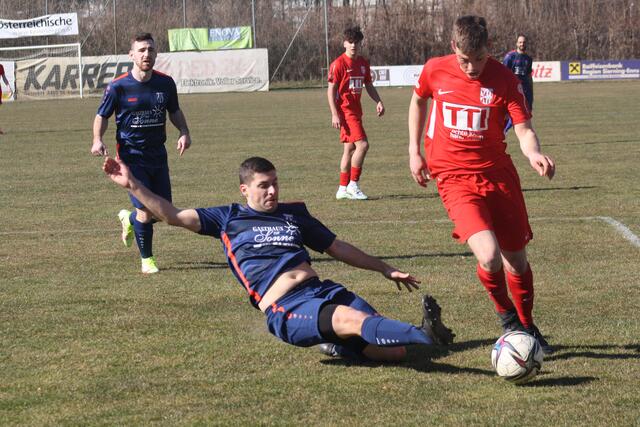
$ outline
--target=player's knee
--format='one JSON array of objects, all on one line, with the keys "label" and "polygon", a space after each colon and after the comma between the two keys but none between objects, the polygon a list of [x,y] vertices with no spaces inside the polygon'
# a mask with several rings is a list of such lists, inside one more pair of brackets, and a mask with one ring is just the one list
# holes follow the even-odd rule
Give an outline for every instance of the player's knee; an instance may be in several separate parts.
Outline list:
[{"label": "player's knee", "polygon": [[152,221],[153,217],[153,216],[149,210],[137,208],[136,211],[136,218],[138,222],[143,223],[148,223]]},{"label": "player's knee", "polygon": [[361,140],[357,145],[358,150],[359,150],[364,153],[366,153],[367,152],[369,148],[369,144],[367,140]]},{"label": "player's knee", "polygon": [[497,251],[492,250],[489,248],[486,250],[476,251],[476,257],[481,268],[485,270],[493,273],[499,271],[503,266],[501,254]]},{"label": "player's knee", "polygon": [[360,334],[363,322],[369,315],[363,312],[359,311],[347,306],[338,306],[333,314],[332,321],[333,328],[337,336],[342,337],[351,336]]},{"label": "player's knee", "polygon": [[529,262],[525,259],[523,260],[510,261],[507,263],[505,263],[505,270],[512,274],[520,276],[526,274],[529,269]]}]

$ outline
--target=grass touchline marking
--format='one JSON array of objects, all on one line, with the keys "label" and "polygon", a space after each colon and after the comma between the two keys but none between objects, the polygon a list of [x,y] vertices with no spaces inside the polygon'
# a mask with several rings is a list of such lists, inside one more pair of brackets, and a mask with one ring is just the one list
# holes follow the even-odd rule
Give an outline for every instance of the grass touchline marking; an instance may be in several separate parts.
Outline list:
[{"label": "grass touchline marking", "polygon": [[[640,238],[621,222],[618,221],[611,217],[603,216],[589,216],[587,217],[545,217],[529,218],[531,222],[546,221],[601,221],[611,226],[623,237],[633,245],[640,248]],[[39,234],[43,236],[61,234],[95,234],[99,232],[104,233],[114,233],[115,231],[111,229],[107,230],[85,229],[75,230],[22,231],[0,232],[0,236],[23,235],[34,235]],[[340,224],[406,224],[431,223],[449,223],[450,219],[424,219],[422,220],[382,220],[360,221],[341,221]],[[166,228],[162,231],[177,231],[172,228]]]}]

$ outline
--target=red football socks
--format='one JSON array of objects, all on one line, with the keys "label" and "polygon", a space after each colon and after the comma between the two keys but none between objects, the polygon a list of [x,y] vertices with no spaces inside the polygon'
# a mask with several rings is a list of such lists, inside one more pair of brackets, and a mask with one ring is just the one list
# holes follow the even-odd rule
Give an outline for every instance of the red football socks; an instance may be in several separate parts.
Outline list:
[{"label": "red football socks", "polygon": [[348,172],[340,172],[340,186],[347,186],[349,182],[350,176]]},{"label": "red football socks", "polygon": [[504,270],[502,267],[499,271],[493,273],[486,271],[477,264],[477,274],[482,284],[488,292],[491,299],[494,303],[498,313],[504,313],[515,308],[513,303],[509,297],[507,289],[507,285]]},{"label": "red football socks", "polygon": [[351,181],[355,181],[355,182],[359,181],[360,176],[362,171],[362,168],[355,167],[351,167],[350,177]]},{"label": "red football socks", "polygon": [[507,281],[517,312],[522,324],[526,328],[531,328],[533,325],[533,320],[532,313],[534,301],[533,274],[530,267],[528,266],[527,272],[520,276],[507,272]]}]

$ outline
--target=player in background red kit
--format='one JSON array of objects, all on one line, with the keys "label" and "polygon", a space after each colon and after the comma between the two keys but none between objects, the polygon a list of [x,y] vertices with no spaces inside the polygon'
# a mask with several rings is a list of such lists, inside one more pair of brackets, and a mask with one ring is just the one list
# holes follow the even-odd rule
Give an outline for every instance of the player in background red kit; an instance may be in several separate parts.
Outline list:
[{"label": "player in background red kit", "polygon": [[361,92],[364,87],[371,98],[376,104],[376,111],[378,116],[382,116],[385,111],[381,98],[372,83],[369,62],[358,54],[364,36],[358,25],[347,29],[343,32],[345,53],[336,59],[330,66],[328,74],[328,90],[327,95],[332,118],[332,126],[340,131],[340,139],[343,144],[343,152],[340,164],[340,185],[336,195],[336,199],[349,199],[364,200],[368,198],[361,190],[358,183],[369,146],[368,139],[362,124]]},{"label": "player in background red kit", "polygon": [[[520,82],[510,70],[488,55],[488,35],[484,18],[464,15],[456,20],[451,44],[454,54],[431,59],[426,63],[414,90],[409,109],[409,153],[412,178],[421,186],[426,186],[428,179],[435,179],[440,196],[450,218],[454,224],[453,237],[468,244],[478,261],[477,275],[494,303],[504,331],[524,330],[535,336],[546,353],[554,352],[534,323],[532,314],[534,298],[533,276],[526,256],[526,246],[532,235],[518,175],[510,157],[506,152],[503,129],[510,114],[521,150],[538,174],[551,179],[555,172],[554,160],[541,153],[539,141],[530,121],[531,117]],[[420,144],[426,121],[425,155],[421,155]],[[428,97],[432,99],[428,123],[426,119]]]}]

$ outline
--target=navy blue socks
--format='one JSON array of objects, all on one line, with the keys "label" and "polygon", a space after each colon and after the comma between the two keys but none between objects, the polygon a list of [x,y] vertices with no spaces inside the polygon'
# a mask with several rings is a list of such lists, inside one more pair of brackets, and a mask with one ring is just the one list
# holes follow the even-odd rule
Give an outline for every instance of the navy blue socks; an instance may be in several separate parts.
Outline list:
[{"label": "navy blue socks", "polygon": [[136,215],[136,211],[133,211],[130,216],[130,222],[133,226],[135,236],[138,247],[142,258],[148,258],[153,256],[152,248],[153,234],[153,223],[142,223],[137,220]]},{"label": "navy blue socks", "polygon": [[399,346],[410,344],[433,344],[432,340],[420,329],[410,324],[390,319],[380,316],[370,316],[364,320],[361,331],[361,335],[364,340],[371,344],[384,347]]}]

